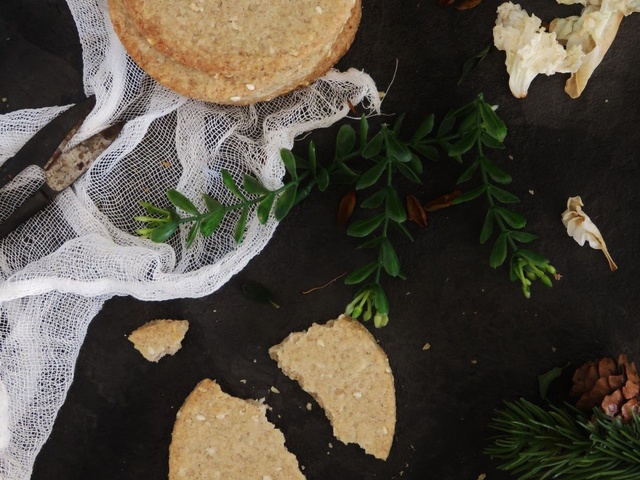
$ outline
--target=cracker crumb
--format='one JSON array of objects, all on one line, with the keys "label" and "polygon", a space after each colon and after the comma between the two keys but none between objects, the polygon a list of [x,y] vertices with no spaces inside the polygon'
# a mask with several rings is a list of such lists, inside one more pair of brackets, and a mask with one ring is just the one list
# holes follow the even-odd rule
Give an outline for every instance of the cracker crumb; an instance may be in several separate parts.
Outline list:
[{"label": "cracker crumb", "polygon": [[478,476],[477,480],[485,480],[487,478],[486,474],[483,473]]},{"label": "cracker crumb", "polygon": [[475,359],[472,359],[471,362],[471,364],[475,365],[479,362]]},{"label": "cracker crumb", "polygon": [[145,359],[151,362],[157,362],[163,357],[167,355],[174,355],[182,346],[182,341],[189,327],[189,322],[185,320],[158,319],[146,323],[132,332],[128,337],[128,340],[133,343],[135,349],[139,351]]},{"label": "cracker crumb", "polygon": [[270,389],[270,391],[274,393],[279,394],[280,392],[276,387],[272,386]]},{"label": "cracker crumb", "polygon": [[242,379],[241,378],[240,383],[245,384],[247,383],[247,380],[246,379]]},{"label": "cracker crumb", "polygon": [[422,350],[429,350],[431,348],[431,344],[427,342],[427,344],[426,342],[422,348]]},{"label": "cracker crumb", "polygon": [[313,410],[312,409],[312,405],[310,402],[306,404],[306,409],[309,411]]},{"label": "cracker crumb", "polygon": [[245,84],[245,87],[250,91],[254,91],[255,89],[255,85],[251,84]]}]

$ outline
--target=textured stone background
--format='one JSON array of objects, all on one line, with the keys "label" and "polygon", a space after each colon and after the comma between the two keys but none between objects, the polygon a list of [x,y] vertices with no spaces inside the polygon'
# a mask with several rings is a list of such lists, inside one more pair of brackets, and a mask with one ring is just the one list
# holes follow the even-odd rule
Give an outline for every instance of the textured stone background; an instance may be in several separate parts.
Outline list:
[{"label": "textured stone background", "polygon": [[[624,20],[617,39],[580,99],[572,101],[563,91],[565,75],[536,78],[527,99],[515,100],[508,91],[503,52],[493,52],[464,84],[456,86],[462,63],[489,43],[498,2],[487,1],[467,12],[438,8],[436,0],[408,1],[365,1],[362,27],[351,50],[338,66],[364,69],[388,93],[383,105],[384,113],[407,112],[408,129],[432,112],[439,116],[483,92],[488,101],[497,105],[509,128],[505,151],[494,156],[515,177],[509,189],[523,200],[515,208],[528,218],[528,229],[540,236],[533,248],[550,258],[563,277],[551,290],[536,284],[530,301],[524,298],[504,267],[493,271],[488,265],[490,246],[477,243],[485,207],[481,201],[433,213],[424,231],[410,226],[417,239],[414,244],[398,237],[396,244],[407,280],[385,283],[391,302],[390,326],[374,333],[390,358],[397,384],[398,422],[395,443],[387,463],[368,458],[359,448],[336,442],[321,409],[305,410],[311,398],[281,374],[266,351],[290,332],[337,316],[355,291],[339,282],[309,295],[300,294],[366,262],[370,252],[355,250],[356,241],[335,223],[336,206],[345,191],[338,187],[310,197],[282,223],[268,247],[236,278],[208,298],[153,303],[118,297],[109,302],[90,326],[70,393],[35,467],[33,479],[166,479],[168,446],[175,413],[193,386],[204,377],[216,378],[227,392],[242,397],[264,397],[273,408],[269,418],[281,428],[310,480],[343,479],[404,479],[475,480],[483,472],[491,480],[508,479],[482,452],[490,433],[485,426],[503,399],[537,396],[536,375],[556,366],[624,352],[640,362],[637,313],[640,302],[637,273],[640,238],[640,173],[637,167],[640,144],[640,14]],[[0,8],[0,112],[74,102],[82,98],[81,55],[73,22],[63,0],[3,0]],[[180,353],[157,364],[146,363],[124,337],[143,322],[160,317],[189,319],[192,325]],[[599,226],[620,269],[611,274],[601,253],[570,240],[559,219],[569,196],[582,195],[586,211]],[[425,202],[452,190],[462,167],[449,159],[427,165],[424,185],[401,187]],[[248,301],[239,289],[246,278],[260,281],[274,291],[282,308],[278,309]],[[545,20],[577,11],[547,1],[523,3]],[[332,156],[331,140],[337,129],[314,133],[319,152]],[[268,391],[273,384],[282,392],[278,396]],[[388,90],[397,63],[395,82]]]}]

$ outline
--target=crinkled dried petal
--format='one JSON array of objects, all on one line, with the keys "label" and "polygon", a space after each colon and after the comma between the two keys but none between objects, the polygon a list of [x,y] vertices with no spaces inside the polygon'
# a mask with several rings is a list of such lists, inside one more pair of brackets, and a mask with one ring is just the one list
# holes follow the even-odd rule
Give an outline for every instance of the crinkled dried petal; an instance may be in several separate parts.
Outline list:
[{"label": "crinkled dried petal", "polygon": [[622,405],[621,410],[621,416],[625,422],[630,422],[633,415],[638,415],[640,412],[640,407],[637,399],[631,399]]}]

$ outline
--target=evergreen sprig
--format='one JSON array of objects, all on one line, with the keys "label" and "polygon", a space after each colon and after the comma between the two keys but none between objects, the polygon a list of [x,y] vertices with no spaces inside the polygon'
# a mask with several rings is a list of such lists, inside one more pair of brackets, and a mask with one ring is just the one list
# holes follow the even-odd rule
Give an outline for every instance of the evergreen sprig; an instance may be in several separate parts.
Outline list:
[{"label": "evergreen sprig", "polygon": [[489,426],[500,433],[491,439],[492,445],[485,449],[486,454],[503,462],[499,468],[517,475],[518,480],[540,480],[560,478],[564,480],[637,480],[640,476],[640,416],[634,415],[630,424],[626,424],[618,419],[606,416],[599,408],[595,408],[591,420],[582,412],[572,407],[561,408],[553,406],[546,410],[524,399],[505,403],[505,409],[499,410]]}]

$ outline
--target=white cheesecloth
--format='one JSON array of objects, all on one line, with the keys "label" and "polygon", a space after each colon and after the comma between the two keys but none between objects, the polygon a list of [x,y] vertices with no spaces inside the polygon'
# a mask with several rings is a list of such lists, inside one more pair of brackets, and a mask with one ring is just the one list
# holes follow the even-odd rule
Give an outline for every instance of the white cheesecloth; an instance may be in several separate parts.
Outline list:
[{"label": "white cheesecloth", "polygon": [[[376,112],[381,104],[375,84],[369,76],[353,69],[343,73],[332,71],[311,86],[270,102],[244,107],[221,106],[187,99],[156,83],[131,61],[113,31],[105,0],[68,0],[83,50],[85,94],[96,94],[97,104],[76,136],[77,142],[118,121],[127,121],[121,135],[74,186],[61,193],[53,204],[0,242],[0,480],[29,479],[36,456],[47,438],[73,378],[75,363],[89,324],[109,297],[128,294],[142,300],[162,300],[209,295],[245,266],[266,245],[277,225],[273,219],[263,226],[251,214],[244,241],[238,246],[233,240],[234,218],[227,219],[211,238],[198,238],[189,250],[184,249],[187,227],[166,244],[155,244],[133,234],[141,226],[133,217],[143,214],[139,200],[166,206],[166,190],[176,188],[204,209],[201,193],[206,192],[225,204],[233,200],[222,184],[219,171],[224,167],[239,181],[244,173],[252,173],[271,189],[279,186],[285,171],[279,158],[279,148],[291,148],[295,137],[313,129],[328,126],[349,114],[348,101]],[[16,111],[0,116],[0,164],[16,153],[25,141],[68,106]],[[43,182],[42,171],[33,166],[0,191],[0,222]]]}]

